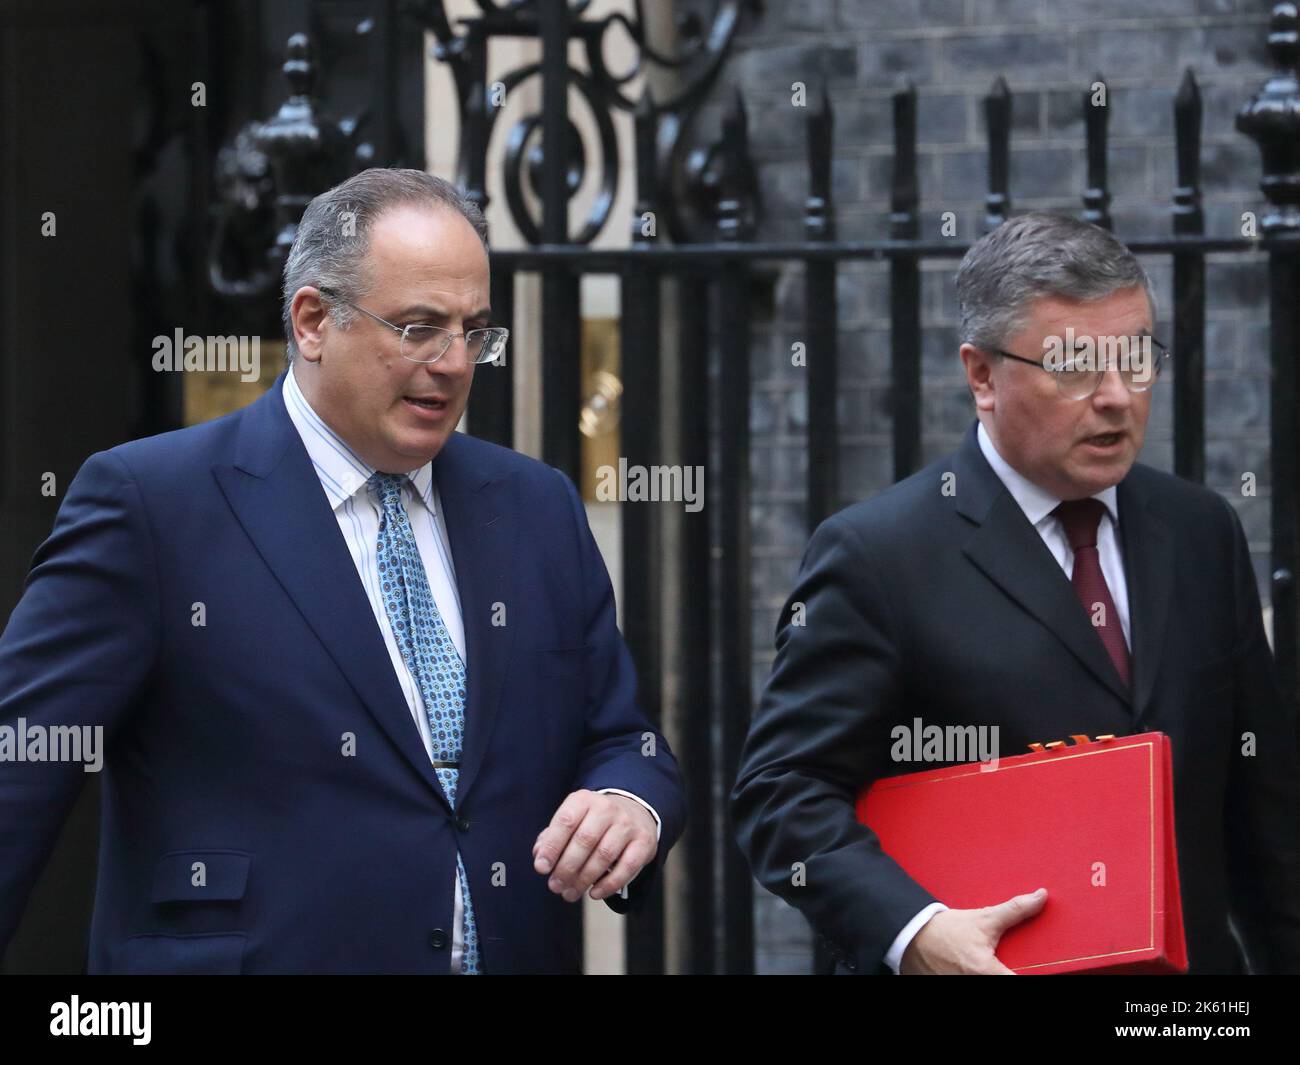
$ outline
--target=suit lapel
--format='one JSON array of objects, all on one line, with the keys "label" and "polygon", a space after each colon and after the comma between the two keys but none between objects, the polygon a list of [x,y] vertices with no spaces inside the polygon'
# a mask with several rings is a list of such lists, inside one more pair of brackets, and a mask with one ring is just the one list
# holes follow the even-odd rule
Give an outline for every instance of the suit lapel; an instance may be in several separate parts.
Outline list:
[{"label": "suit lapel", "polygon": [[352,559],[306,451],[283,405],[283,373],[271,390],[244,412],[234,465],[215,465],[212,471],[237,518],[276,577],[367,708],[400,753],[442,803],[445,799],[396,677],[390,657]]},{"label": "suit lapel", "polygon": [[[1091,673],[1131,710],[1133,704],[1132,695],[1125,687],[1072,586],[1036,530],[984,458],[972,426],[955,457],[957,511],[976,524],[962,547],[966,556],[1019,605],[1044,625]],[[1127,530],[1128,522],[1121,503],[1121,528]]]},{"label": "suit lapel", "polygon": [[458,806],[472,788],[482,766],[499,709],[502,688],[520,608],[513,598],[517,506],[512,473],[496,474],[477,468],[471,453],[475,443],[460,434],[453,434],[432,464],[450,543],[465,630],[467,685],[465,730],[457,794]]},{"label": "suit lapel", "polygon": [[1152,697],[1159,670],[1173,585],[1174,565],[1171,529],[1154,511],[1143,479],[1132,471],[1118,487],[1119,528],[1129,602],[1133,682],[1135,694],[1135,725],[1140,725]]}]

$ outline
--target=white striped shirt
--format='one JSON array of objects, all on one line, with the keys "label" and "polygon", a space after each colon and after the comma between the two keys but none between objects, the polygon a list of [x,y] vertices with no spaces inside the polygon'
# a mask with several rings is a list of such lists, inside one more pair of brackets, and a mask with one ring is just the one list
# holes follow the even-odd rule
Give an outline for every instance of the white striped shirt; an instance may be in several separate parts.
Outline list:
[{"label": "white striped shirt", "polygon": [[[986,459],[1040,536],[1068,578],[1072,579],[1074,556],[1060,518],[1052,513],[1062,501],[1031,481],[1008,463],[997,451],[981,420],[977,427],[978,442]],[[1097,544],[1100,566],[1118,616],[1125,641],[1131,646],[1130,615],[1124,564],[1118,541],[1118,488],[1113,484],[1090,497],[1103,503],[1106,509],[1097,531]]]}]

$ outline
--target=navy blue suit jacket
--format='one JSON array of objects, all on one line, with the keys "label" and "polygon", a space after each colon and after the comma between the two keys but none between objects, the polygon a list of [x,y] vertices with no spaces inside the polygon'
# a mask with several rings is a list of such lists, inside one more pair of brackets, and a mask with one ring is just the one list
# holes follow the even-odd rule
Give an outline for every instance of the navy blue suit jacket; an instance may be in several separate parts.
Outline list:
[{"label": "navy blue suit jacket", "polygon": [[[610,906],[635,909],[684,826],[683,788],[669,746],[637,709],[634,667],[617,627],[611,586],[574,485],[557,470],[501,447],[454,433],[434,462],[464,615],[468,681],[464,750],[455,816],[438,785],[342,535],[281,397],[282,376],[268,394],[232,416],[91,455],[72,482],[49,539],[38,549],[21,598],[0,641],[0,725],[103,725],[105,740],[100,858],[88,966],[97,972],[448,972],[450,965],[455,855],[461,849],[475,904],[483,967],[488,973],[573,971],[579,968],[578,909],[550,891],[532,867],[531,847],[567,793],[615,786],[645,798],[663,818],[658,856]],[[85,774],[81,764],[0,761],[0,952],[10,936]]]}]

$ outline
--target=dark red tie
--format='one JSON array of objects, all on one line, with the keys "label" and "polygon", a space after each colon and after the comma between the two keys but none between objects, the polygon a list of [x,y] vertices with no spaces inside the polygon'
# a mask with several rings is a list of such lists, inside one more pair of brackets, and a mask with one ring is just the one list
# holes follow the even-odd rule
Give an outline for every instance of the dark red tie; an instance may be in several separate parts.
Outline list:
[{"label": "dark red tie", "polygon": [[[1060,518],[1074,555],[1072,582],[1077,595],[1107,650],[1125,686],[1130,686],[1130,659],[1120,620],[1101,568],[1097,544],[1098,527],[1106,508],[1100,500],[1090,498],[1060,503],[1052,513]],[[1099,615],[1097,605],[1103,608]]]}]

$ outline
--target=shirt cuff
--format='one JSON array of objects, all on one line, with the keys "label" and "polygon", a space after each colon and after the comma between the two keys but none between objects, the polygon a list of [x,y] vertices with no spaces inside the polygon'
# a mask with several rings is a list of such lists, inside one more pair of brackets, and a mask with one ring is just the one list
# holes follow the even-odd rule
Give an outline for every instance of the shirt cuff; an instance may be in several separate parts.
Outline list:
[{"label": "shirt cuff", "polygon": [[617,794],[630,798],[645,808],[653,817],[656,824],[656,843],[658,843],[661,833],[661,820],[655,809],[648,803],[635,794],[616,788],[597,789],[599,794]]},{"label": "shirt cuff", "polygon": [[[615,788],[598,789],[597,794],[616,794],[624,796],[633,800],[645,808],[655,820],[656,826],[656,843],[658,843],[661,833],[661,819],[653,807],[638,796],[624,790]],[[627,898],[627,884],[618,892],[623,898]],[[637,878],[643,870],[639,869],[629,880],[628,885]]]},{"label": "shirt cuff", "polygon": [[949,908],[938,901],[928,905],[916,914],[902,929],[885,955],[885,963],[894,974],[898,974],[904,952],[914,937],[935,914]]}]

